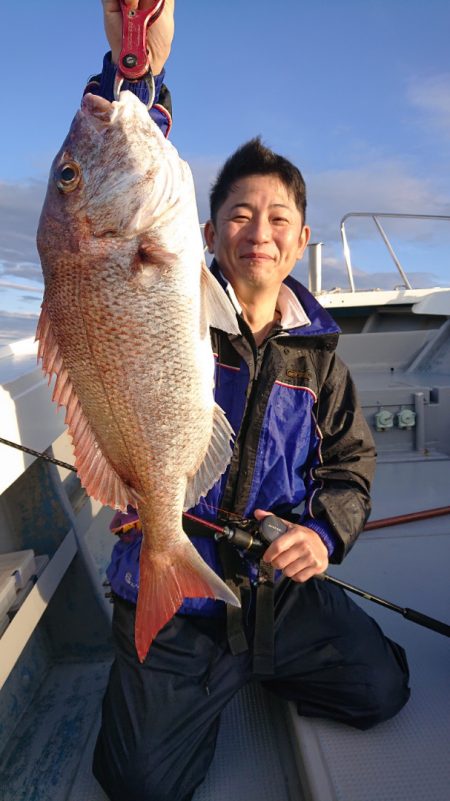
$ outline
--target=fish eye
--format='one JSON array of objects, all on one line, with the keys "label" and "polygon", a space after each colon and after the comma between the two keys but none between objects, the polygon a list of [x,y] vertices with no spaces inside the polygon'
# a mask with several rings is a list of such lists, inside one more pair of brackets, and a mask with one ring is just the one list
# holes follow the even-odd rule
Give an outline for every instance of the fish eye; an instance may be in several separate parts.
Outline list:
[{"label": "fish eye", "polygon": [[58,189],[63,192],[69,192],[74,190],[78,186],[81,176],[81,171],[79,165],[73,161],[69,161],[62,164],[57,171],[56,176],[56,184]]}]

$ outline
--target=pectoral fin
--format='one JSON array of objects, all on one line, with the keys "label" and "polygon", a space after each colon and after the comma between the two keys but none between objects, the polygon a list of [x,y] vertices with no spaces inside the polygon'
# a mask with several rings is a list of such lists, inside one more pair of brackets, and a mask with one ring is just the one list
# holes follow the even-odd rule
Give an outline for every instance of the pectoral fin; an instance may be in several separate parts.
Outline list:
[{"label": "pectoral fin", "polygon": [[196,504],[202,496],[206,495],[209,490],[219,479],[226,469],[231,458],[232,450],[232,445],[231,441],[234,433],[222,409],[216,404],[214,408],[213,426],[212,435],[207,452],[199,469],[188,481],[184,509],[190,508]]},{"label": "pectoral fin", "polygon": [[201,277],[202,307],[206,324],[210,326],[231,334],[239,334],[240,330],[237,322],[236,313],[232,305],[225,292],[219,283],[209,270],[204,262],[202,266]]}]

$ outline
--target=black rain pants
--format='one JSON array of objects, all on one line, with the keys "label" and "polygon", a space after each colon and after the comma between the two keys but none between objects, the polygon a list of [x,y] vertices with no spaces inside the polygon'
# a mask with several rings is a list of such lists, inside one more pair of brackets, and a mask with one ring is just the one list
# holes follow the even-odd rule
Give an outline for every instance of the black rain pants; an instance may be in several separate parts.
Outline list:
[{"label": "black rain pants", "polygon": [[[249,681],[260,678],[253,673],[251,649],[234,657],[228,649],[225,620],[176,615],[158,634],[144,663],[138,661],[134,644],[135,606],[116,598],[113,623],[116,652],[104,701],[102,723],[94,754],[94,774],[111,801],[189,801],[198,785],[203,781],[213,758],[221,712],[237,691]],[[275,589],[275,675],[261,681],[268,690],[296,702],[300,715],[330,718],[364,729],[395,715],[409,699],[408,668],[403,649],[385,637],[376,623],[339,588],[329,583],[313,579],[301,585],[284,579]],[[247,610],[247,637],[252,640],[252,610]]]}]

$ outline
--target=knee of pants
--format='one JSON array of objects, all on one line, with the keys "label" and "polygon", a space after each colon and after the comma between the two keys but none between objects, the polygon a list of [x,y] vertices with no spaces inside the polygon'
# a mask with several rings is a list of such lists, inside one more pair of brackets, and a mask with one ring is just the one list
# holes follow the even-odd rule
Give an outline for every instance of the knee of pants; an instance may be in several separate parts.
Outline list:
[{"label": "knee of pants", "polygon": [[166,780],[151,776],[148,771],[139,772],[139,769],[133,772],[133,766],[129,765],[128,770],[119,778],[115,776],[105,776],[94,763],[94,774],[111,801],[189,801],[193,794],[189,792],[180,795],[180,787],[174,787],[172,783]]},{"label": "knee of pants", "polygon": [[203,761],[197,759],[193,770],[190,761],[186,765],[180,764],[167,754],[156,754],[144,746],[128,750],[126,762],[113,758],[103,739],[99,737],[94,751],[93,766],[93,774],[111,801],[191,801],[195,788],[203,780],[213,755],[209,753]]},{"label": "knee of pants", "polygon": [[410,696],[409,679],[409,672],[405,653],[403,649],[395,643],[390,643],[395,657],[392,664],[388,667],[382,668],[373,672],[372,680],[368,688],[370,701],[369,705],[359,718],[351,722],[360,729],[367,729],[392,717],[398,713],[407,702]]},{"label": "knee of pants", "polygon": [[125,782],[125,788],[120,801],[188,801],[191,797],[191,793],[179,795],[179,788],[175,788],[170,782],[158,782],[158,780],[153,780],[147,776],[141,781],[138,776],[132,780]]},{"label": "knee of pants", "polygon": [[152,754],[139,755],[129,758],[126,765],[112,764],[103,758],[101,747],[98,742],[94,753],[93,768],[93,774],[111,801],[189,801],[191,793],[182,794],[182,789],[180,785],[174,786],[174,781],[163,775],[157,764],[152,771]]}]

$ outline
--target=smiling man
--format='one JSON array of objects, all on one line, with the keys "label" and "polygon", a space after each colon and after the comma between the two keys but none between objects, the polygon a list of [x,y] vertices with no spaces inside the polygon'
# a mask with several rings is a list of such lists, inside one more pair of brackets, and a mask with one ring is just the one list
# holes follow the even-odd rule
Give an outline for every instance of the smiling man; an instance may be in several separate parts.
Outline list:
[{"label": "smiling man", "polygon": [[[213,757],[222,709],[248,681],[260,681],[272,692],[294,701],[301,715],[331,718],[359,728],[367,728],[396,714],[409,698],[407,661],[403,649],[385,637],[374,621],[339,588],[318,579],[330,562],[341,562],[363,528],[370,511],[370,488],[376,452],[347,368],[335,352],[340,329],[313,296],[290,275],[296,262],[303,257],[311,233],[305,222],[307,189],[297,167],[255,139],[244,145],[226,161],[211,191],[211,217],[205,228],[206,243],[214,257],[211,269],[235,309],[241,334],[232,336],[212,328],[211,335],[216,361],[215,397],[237,434],[228,470],[191,512],[200,522],[187,532],[203,557],[240,597],[242,610],[208,599],[186,599],[176,616],[160,631],[142,665],[134,646],[135,607],[139,582],[140,533],[135,512],[115,516],[112,527],[119,536],[108,572],[114,598],[113,627],[116,653],[103,706],[102,724],[94,755],[94,773],[112,801],[189,801],[204,778]],[[270,512],[284,519],[288,530],[269,546],[260,562],[225,541],[217,544],[201,521],[259,520]],[[88,88],[112,100],[116,64],[108,53],[101,75]],[[171,124],[161,75],[156,77],[156,101],[150,113],[166,133]],[[108,14],[118,14],[118,0],[104,0],[106,29],[114,55],[117,49],[117,16],[111,29]],[[158,31],[162,64],[168,52],[173,27],[163,15]],[[144,81],[130,87],[146,103],[148,91]],[[164,14],[170,16],[173,6],[166,4]]]},{"label": "smiling man", "polygon": [[277,302],[281,283],[291,271],[294,263],[302,257],[309,240],[310,232],[308,226],[303,224],[302,212],[297,206],[294,198],[276,174],[268,175],[252,175],[239,179],[232,188],[228,197],[205,227],[205,236],[210,252],[214,252],[227,280],[233,285],[245,317],[259,345],[262,341],[279,313]]}]

